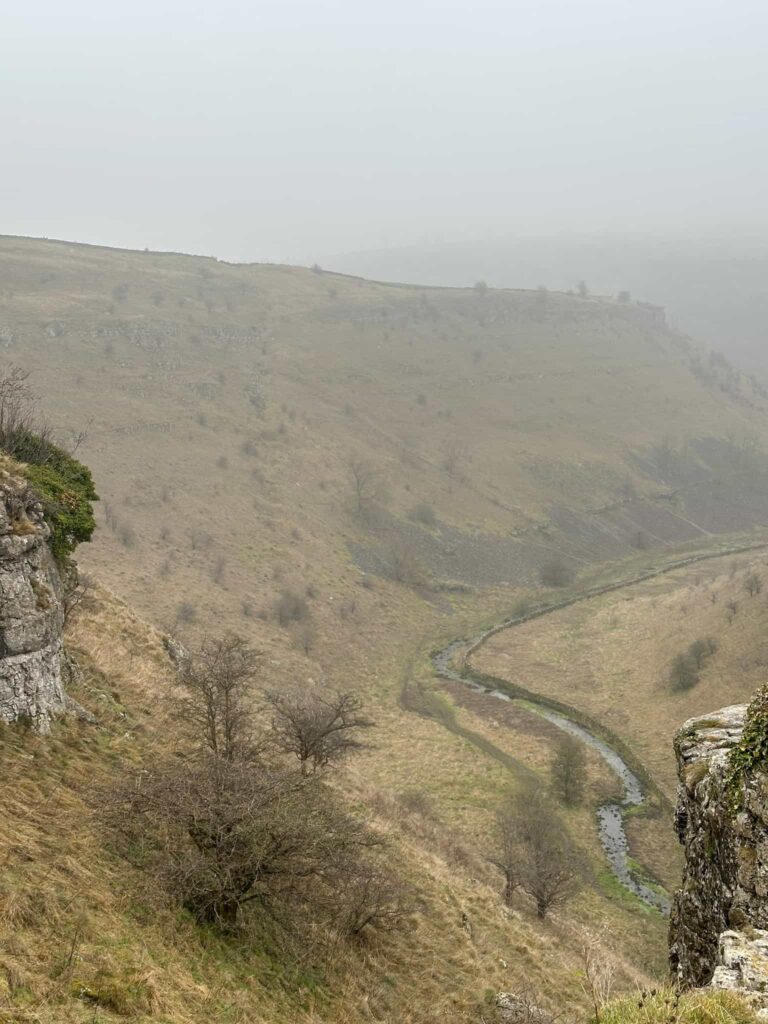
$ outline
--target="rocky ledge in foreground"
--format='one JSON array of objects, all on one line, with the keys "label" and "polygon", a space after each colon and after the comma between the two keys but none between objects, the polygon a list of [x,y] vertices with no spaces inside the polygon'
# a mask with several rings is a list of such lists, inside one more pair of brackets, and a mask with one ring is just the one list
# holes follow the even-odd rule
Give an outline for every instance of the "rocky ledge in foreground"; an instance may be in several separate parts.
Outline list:
[{"label": "rocky ledge in foreground", "polygon": [[49,546],[50,531],[44,517],[42,506],[27,483],[8,460],[2,459],[0,466],[0,721],[27,720],[37,731],[48,732],[53,717],[65,710],[66,700],[62,684],[62,584],[60,574]]},{"label": "rocky ledge in foreground", "polygon": [[768,690],[759,691],[751,705],[732,705],[705,717],[688,720],[674,739],[680,780],[675,828],[686,852],[682,886],[675,895],[670,924],[670,963],[682,985],[731,989],[744,995],[768,1020],[768,774]]}]

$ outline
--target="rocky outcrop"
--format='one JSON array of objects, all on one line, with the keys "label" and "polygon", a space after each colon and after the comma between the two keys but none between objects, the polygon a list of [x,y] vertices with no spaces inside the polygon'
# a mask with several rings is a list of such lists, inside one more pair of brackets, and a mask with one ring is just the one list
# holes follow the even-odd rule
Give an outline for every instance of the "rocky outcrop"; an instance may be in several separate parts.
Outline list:
[{"label": "rocky outcrop", "polygon": [[60,574],[48,544],[50,532],[43,515],[43,509],[24,479],[10,462],[1,462],[0,467],[0,721],[10,722],[24,720],[40,732],[48,732],[52,718],[65,709],[65,698],[62,682],[62,636],[63,612],[61,599],[62,583]]},{"label": "rocky outcrop", "polygon": [[764,752],[767,748],[762,736],[765,695],[760,693],[751,706],[735,705],[686,723],[674,741],[680,782],[676,818],[677,833],[685,851],[685,867],[682,885],[675,897],[670,924],[670,962],[682,985],[732,989],[746,996],[756,1009],[768,1010],[768,799],[768,766]]}]

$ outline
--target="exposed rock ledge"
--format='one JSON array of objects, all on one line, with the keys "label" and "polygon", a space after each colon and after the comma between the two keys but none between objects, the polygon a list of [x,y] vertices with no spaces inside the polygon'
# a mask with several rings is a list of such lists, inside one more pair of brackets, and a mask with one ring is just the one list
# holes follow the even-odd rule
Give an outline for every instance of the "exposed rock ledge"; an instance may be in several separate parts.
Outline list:
[{"label": "exposed rock ledge", "polygon": [[0,721],[9,722],[24,719],[36,730],[48,732],[53,717],[65,710],[65,697],[62,682],[63,651],[61,638],[63,621],[61,577],[48,545],[49,529],[44,519],[42,507],[12,464],[4,460],[0,464]]},{"label": "exposed rock ledge", "polygon": [[745,771],[736,788],[730,781],[729,753],[741,741],[745,725],[766,699],[760,694],[753,705],[733,705],[702,718],[688,720],[675,738],[679,780],[676,827],[686,858],[682,887],[676,893],[670,921],[670,963],[681,982],[687,986],[706,986],[739,991],[768,1019],[768,916],[768,765],[759,761]]}]

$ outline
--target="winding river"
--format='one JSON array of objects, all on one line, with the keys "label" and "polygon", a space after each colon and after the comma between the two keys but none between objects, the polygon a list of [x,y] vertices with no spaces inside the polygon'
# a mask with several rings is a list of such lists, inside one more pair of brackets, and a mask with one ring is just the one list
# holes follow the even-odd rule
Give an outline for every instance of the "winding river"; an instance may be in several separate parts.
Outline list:
[{"label": "winding river", "polygon": [[[435,674],[505,702],[515,703],[534,711],[562,730],[576,737],[599,754],[620,782],[624,798],[617,802],[606,802],[597,808],[598,834],[611,870],[618,882],[647,905],[667,915],[670,907],[668,896],[663,892],[646,884],[633,868],[624,821],[626,813],[646,803],[647,793],[643,781],[614,746],[583,723],[583,716],[559,702],[546,700],[520,686],[494,679],[471,668],[470,658],[489,638],[499,632],[595,597],[628,587],[700,562],[732,555],[766,549],[768,545],[762,541],[734,546],[725,545],[713,551],[702,552],[642,570],[629,577],[593,587],[554,603],[540,606],[530,612],[509,618],[474,637],[457,639],[431,654]],[[455,663],[461,654],[461,668]]]},{"label": "winding river", "polygon": [[502,701],[520,704],[536,712],[560,729],[576,737],[599,754],[621,783],[623,790],[623,799],[619,802],[607,802],[597,807],[598,834],[612,873],[621,884],[646,904],[665,914],[669,912],[669,899],[664,893],[645,884],[633,870],[624,820],[627,811],[644,803],[646,795],[641,781],[615,749],[584,726],[534,698],[517,698],[487,683],[487,679],[476,675],[466,663],[461,671],[456,668],[455,660],[460,651],[475,650],[488,634],[484,634],[472,641],[454,641],[432,655],[434,670],[438,676],[458,682],[474,691],[484,693]]}]

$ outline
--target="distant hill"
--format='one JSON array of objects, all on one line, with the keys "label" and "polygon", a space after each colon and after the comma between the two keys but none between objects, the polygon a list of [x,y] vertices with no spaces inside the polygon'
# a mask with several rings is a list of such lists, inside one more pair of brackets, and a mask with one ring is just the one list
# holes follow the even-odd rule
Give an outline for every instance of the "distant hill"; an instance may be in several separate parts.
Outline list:
[{"label": "distant hill", "polygon": [[[761,385],[666,326],[661,310],[640,304],[543,291],[398,287],[288,266],[232,266],[203,258],[6,238],[0,241],[0,358],[29,367],[56,427],[65,433],[88,427],[82,452],[98,479],[104,527],[86,558],[131,601],[156,617],[174,618],[181,589],[190,602],[202,595],[218,617],[268,609],[286,581],[318,577],[342,602],[362,570],[383,577],[408,573],[401,563],[419,564],[414,574],[476,587],[536,585],[540,564],[558,552],[573,568],[761,523],[768,490],[768,402]],[[369,474],[364,510],[356,498],[352,464],[363,461]]]},{"label": "distant hill", "polygon": [[321,261],[330,268],[382,280],[466,287],[481,278],[494,287],[517,286],[533,288],[542,283],[553,289],[575,289],[583,279],[594,292],[613,295],[627,289],[634,297],[664,306],[672,322],[746,367],[768,374],[768,245],[762,235],[746,235],[671,237],[632,236],[519,238],[509,236],[493,240],[413,246],[330,256]]}]

